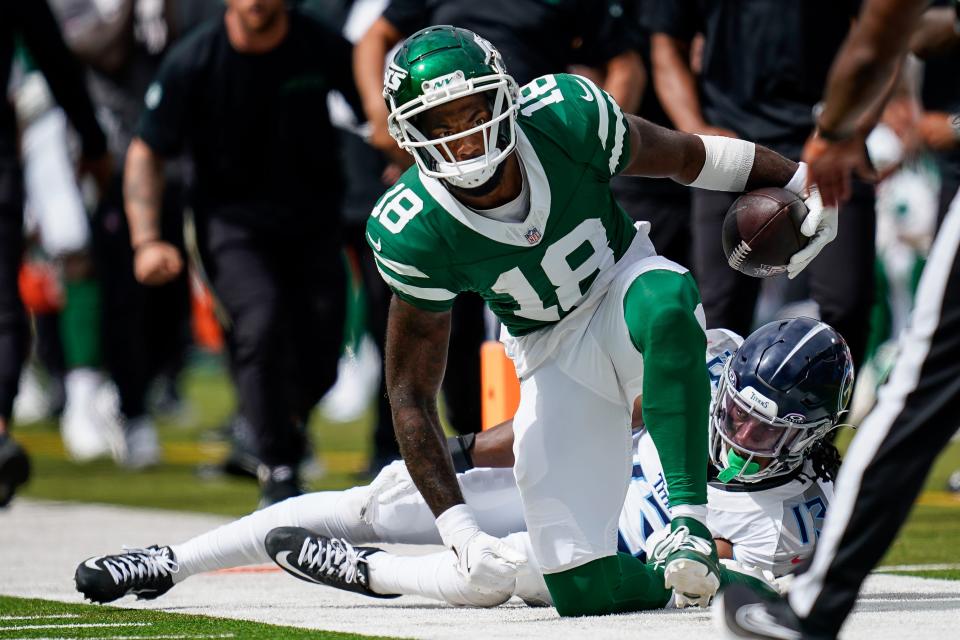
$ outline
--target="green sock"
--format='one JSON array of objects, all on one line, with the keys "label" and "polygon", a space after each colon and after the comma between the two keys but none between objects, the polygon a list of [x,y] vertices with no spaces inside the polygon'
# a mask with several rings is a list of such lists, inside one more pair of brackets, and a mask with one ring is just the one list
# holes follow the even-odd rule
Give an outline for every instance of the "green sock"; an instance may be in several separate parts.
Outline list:
[{"label": "green sock", "polygon": [[347,292],[345,316],[344,338],[343,351],[350,351],[355,354],[359,352],[360,345],[366,330],[366,295],[362,279],[362,274],[359,266],[354,258],[353,253],[344,251],[343,256],[347,281]]},{"label": "green sock", "polygon": [[64,350],[65,363],[68,370],[80,367],[99,367],[101,363],[101,347],[100,324],[101,300],[99,283],[93,279],[65,281],[66,304],[60,315],[60,332]]},{"label": "green sock", "polygon": [[600,615],[656,609],[662,608],[670,599],[671,591],[664,588],[663,571],[624,553],[619,553],[614,556],[605,557],[564,572],[543,575],[559,615],[566,616]]},{"label": "green sock", "polygon": [[659,454],[668,487],[670,506],[706,504],[706,488],[708,457],[707,426],[710,397],[710,384],[704,361],[706,336],[694,313],[700,302],[699,292],[691,274],[662,270],[656,270],[642,274],[633,282],[624,298],[624,314],[632,342],[644,359],[642,417]]}]

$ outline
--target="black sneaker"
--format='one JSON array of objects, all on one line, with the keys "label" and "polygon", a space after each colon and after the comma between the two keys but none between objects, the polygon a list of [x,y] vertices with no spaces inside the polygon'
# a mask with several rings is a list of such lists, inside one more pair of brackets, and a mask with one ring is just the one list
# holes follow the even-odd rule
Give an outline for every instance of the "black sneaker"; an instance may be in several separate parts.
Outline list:
[{"label": "black sneaker", "polygon": [[165,593],[174,586],[172,574],[179,572],[179,566],[170,547],[151,546],[144,549],[129,549],[120,554],[94,557],[85,561],[78,566],[75,575],[76,588],[88,599],[98,603],[108,603],[129,594],[136,595],[138,599],[153,599]]},{"label": "black sneaker", "polygon": [[369,572],[366,557],[382,550],[370,547],[355,547],[342,539],[331,539],[298,527],[279,527],[270,531],[265,538],[265,546],[270,557],[286,572],[304,581],[325,585],[377,598],[394,598],[399,596],[392,594],[387,595],[374,592],[369,586]]},{"label": "black sneaker", "polygon": [[28,456],[22,447],[6,433],[0,435],[0,508],[7,506],[12,499],[16,488],[28,481],[30,474],[30,465]]},{"label": "black sneaker", "polygon": [[261,490],[261,496],[258,508],[264,508],[290,498],[302,495],[303,491],[297,470],[287,465],[272,466],[260,465],[258,469],[258,478]]},{"label": "black sneaker", "polygon": [[800,640],[806,637],[801,630],[800,621],[786,600],[780,597],[773,598],[763,595],[743,584],[733,584],[721,591],[714,604],[714,619],[718,627],[730,637],[790,640]]}]

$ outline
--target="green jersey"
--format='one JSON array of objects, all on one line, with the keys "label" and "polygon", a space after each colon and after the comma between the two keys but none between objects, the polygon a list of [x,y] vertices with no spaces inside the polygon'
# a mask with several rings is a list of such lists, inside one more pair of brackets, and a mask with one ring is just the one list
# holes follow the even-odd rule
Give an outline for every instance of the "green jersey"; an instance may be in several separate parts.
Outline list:
[{"label": "green jersey", "polygon": [[610,178],[624,169],[630,158],[630,139],[626,119],[612,98],[589,80],[576,75],[558,74],[539,77],[520,90],[516,149],[530,188],[529,210],[523,222],[508,222],[484,217],[457,201],[439,180],[420,174],[415,165],[379,199],[367,223],[367,237],[381,274],[396,295],[409,304],[428,311],[448,310],[458,292],[471,291],[480,295],[513,336],[521,336],[560,321],[586,297],[598,275],[614,266],[627,250],[636,233],[631,221],[615,200],[610,189]]}]

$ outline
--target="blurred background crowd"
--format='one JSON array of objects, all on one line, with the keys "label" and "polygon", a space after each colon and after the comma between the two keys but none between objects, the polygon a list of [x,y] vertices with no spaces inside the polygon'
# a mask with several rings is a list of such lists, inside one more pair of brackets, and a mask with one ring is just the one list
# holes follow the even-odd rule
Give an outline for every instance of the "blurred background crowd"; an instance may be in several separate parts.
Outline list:
[{"label": "blurred background crowd", "polygon": [[[669,128],[755,140],[797,161],[812,129],[828,70],[860,6],[856,0],[483,0],[10,0],[0,4],[0,150],[0,465],[21,458],[16,429],[33,422],[57,422],[65,453],[77,463],[107,458],[134,473],[165,462],[156,417],[187,423],[196,417],[183,388],[184,371],[216,357],[235,389],[236,407],[217,433],[229,444],[216,469],[257,479],[262,505],[300,493],[303,482],[321,477],[324,445],[307,426],[317,406],[325,421],[349,423],[372,414],[365,471],[372,474],[399,455],[379,368],[390,292],[380,278],[364,237],[365,220],[379,197],[413,161],[389,136],[381,91],[385,61],[402,38],[430,24],[452,24],[473,30],[495,44],[519,85],[547,73],[574,72],[592,77],[626,109]],[[840,235],[799,278],[751,279],[727,267],[720,243],[720,226],[734,196],[652,179],[615,178],[616,196],[631,217],[652,222],[652,240],[660,253],[692,268],[701,290],[708,326],[729,328],[743,335],[772,318],[804,315],[822,318],[845,335],[860,374],[851,423],[866,412],[890,365],[932,237],[960,183],[960,51],[938,36],[958,24],[953,3],[934,2],[924,19],[912,58],[902,68],[890,103],[868,142],[870,156],[883,178],[878,184],[858,183],[840,215]],[[457,433],[481,429],[480,346],[497,333],[481,299],[462,295],[456,304],[444,398],[447,426]]]}]

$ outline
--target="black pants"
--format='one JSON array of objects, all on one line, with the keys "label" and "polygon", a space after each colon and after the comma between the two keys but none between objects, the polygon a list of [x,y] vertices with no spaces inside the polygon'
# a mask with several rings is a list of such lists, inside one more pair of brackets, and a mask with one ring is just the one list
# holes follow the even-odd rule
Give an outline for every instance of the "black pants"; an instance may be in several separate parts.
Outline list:
[{"label": "black pants", "polygon": [[[159,373],[179,371],[191,340],[189,283],[186,270],[170,282],[160,286],[145,286],[138,283],[133,274],[133,254],[129,240],[129,229],[123,209],[120,180],[118,176],[95,215],[93,241],[98,277],[102,285],[103,309],[101,320],[104,362],[118,389],[121,411],[129,420],[146,414],[146,396],[150,384]],[[174,244],[183,252],[183,198],[178,184],[168,181],[165,191],[161,222],[163,239]]]},{"label": "black pants", "polygon": [[296,465],[303,458],[306,442],[303,427],[311,410],[335,380],[344,331],[345,275],[339,244],[328,242],[323,228],[288,228],[281,231],[253,230],[245,226],[216,218],[198,219],[198,238],[204,265],[214,293],[231,319],[226,338],[241,409],[256,434],[260,458],[266,465]]},{"label": "black pants", "polygon": [[938,453],[946,446],[957,427],[957,408],[960,404],[960,198],[956,198],[933,246],[919,286],[910,324],[901,340],[901,351],[888,381],[878,392],[878,404],[862,423],[846,455],[835,488],[835,494],[811,566],[791,587],[790,600],[809,634],[835,637],[853,606],[863,580],[888,549],[918,495]]},{"label": "black pants", "polygon": [[18,387],[20,374],[26,354],[29,334],[25,311],[19,294],[18,283],[18,273],[23,251],[23,180],[21,170],[14,158],[0,158],[0,419],[9,420]]},{"label": "black pants", "polygon": [[[856,184],[853,198],[841,208],[838,235],[807,268],[811,298],[819,304],[822,319],[836,329],[847,341],[856,365],[860,365],[866,348],[870,312],[874,293],[875,225],[874,196],[869,185]],[[695,189],[693,193],[694,272],[699,286],[708,328],[726,328],[745,336],[750,332],[761,280],[744,275],[730,268],[723,253],[721,238],[722,223],[726,213],[738,194]]]}]

